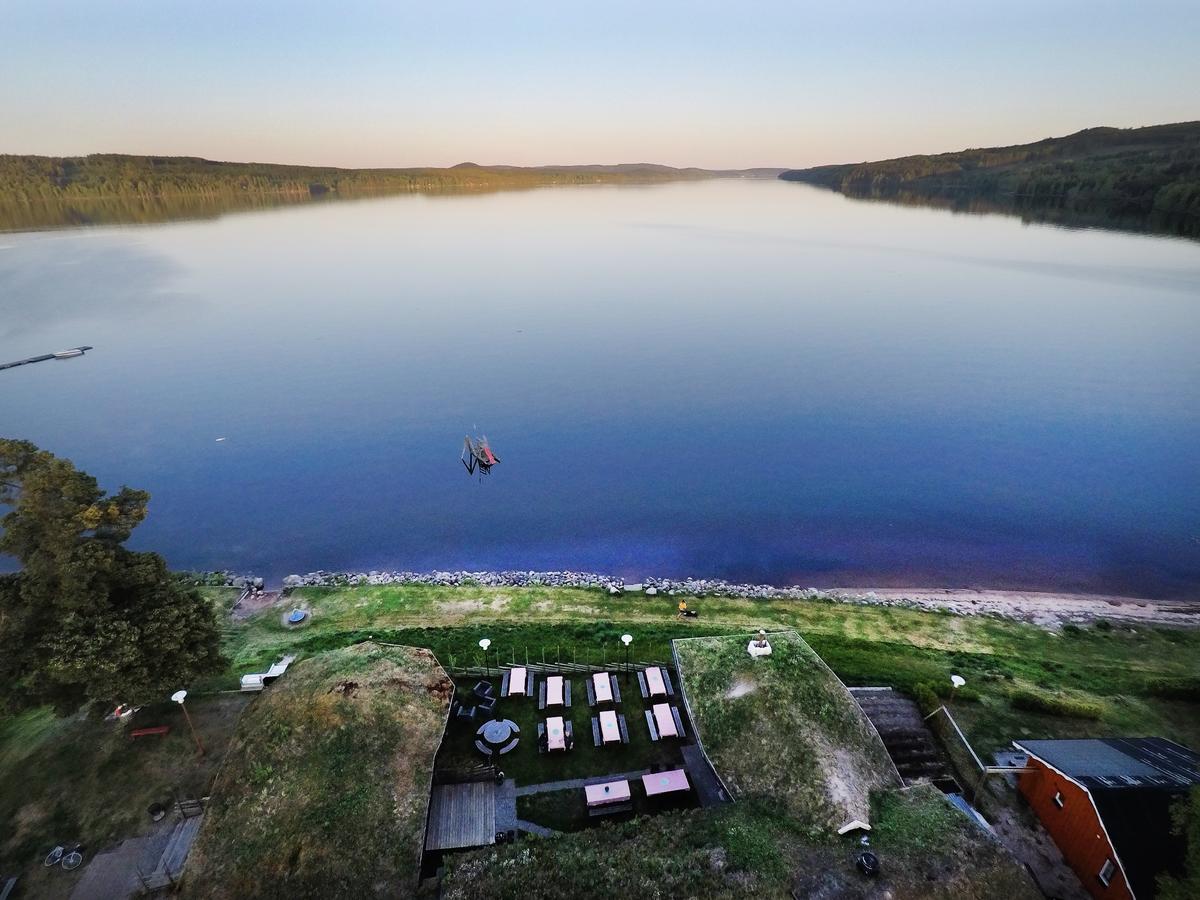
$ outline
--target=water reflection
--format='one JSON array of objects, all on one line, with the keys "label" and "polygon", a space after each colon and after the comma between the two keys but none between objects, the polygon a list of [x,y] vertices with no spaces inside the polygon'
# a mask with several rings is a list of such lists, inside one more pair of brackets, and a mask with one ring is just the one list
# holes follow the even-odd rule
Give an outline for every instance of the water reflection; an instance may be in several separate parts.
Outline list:
[{"label": "water reflection", "polygon": [[[0,353],[11,359],[83,343],[97,347],[83,359],[0,372],[0,430],[71,457],[111,488],[127,483],[152,492],[151,517],[135,537],[181,566],[228,567],[275,575],[316,568],[591,568],[635,577],[656,573],[795,583],[989,585],[1183,595],[1200,587],[1200,486],[1193,469],[1199,446],[1200,245],[1110,232],[1023,227],[1011,217],[956,217],[935,209],[860,203],[804,184],[726,180],[653,186],[553,188],[521,192],[304,204],[263,213],[140,228],[6,235],[0,243]],[[466,476],[458,460],[463,434],[483,430],[503,461],[483,484]]]}]

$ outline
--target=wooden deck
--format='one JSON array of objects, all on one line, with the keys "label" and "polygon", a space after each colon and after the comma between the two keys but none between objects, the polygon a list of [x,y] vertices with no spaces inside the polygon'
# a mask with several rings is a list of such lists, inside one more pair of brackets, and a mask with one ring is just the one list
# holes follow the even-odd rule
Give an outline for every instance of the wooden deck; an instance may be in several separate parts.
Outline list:
[{"label": "wooden deck", "polygon": [[435,785],[432,790],[426,841],[426,850],[440,850],[473,847],[493,844],[495,839],[495,786],[492,781],[454,784]]}]

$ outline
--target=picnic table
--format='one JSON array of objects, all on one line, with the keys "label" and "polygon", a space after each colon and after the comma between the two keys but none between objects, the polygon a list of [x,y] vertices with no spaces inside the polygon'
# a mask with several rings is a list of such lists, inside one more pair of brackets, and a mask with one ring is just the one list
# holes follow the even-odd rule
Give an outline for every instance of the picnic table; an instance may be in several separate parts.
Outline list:
[{"label": "picnic table", "polygon": [[586,803],[588,807],[602,806],[607,804],[628,802],[631,798],[631,794],[629,782],[623,779],[604,783],[585,786]]},{"label": "picnic table", "polygon": [[556,716],[547,718],[546,725],[547,750],[566,750],[566,739],[564,721],[562,716]]},{"label": "picnic table", "polygon": [[652,710],[656,726],[661,737],[677,737],[679,734],[675,724],[674,716],[670,705],[666,703],[654,704]]},{"label": "picnic table", "polygon": [[611,702],[613,698],[609,673],[605,672],[595,673],[592,677],[596,702]]},{"label": "picnic table", "polygon": [[667,691],[663,678],[661,668],[655,666],[647,669],[645,674],[650,696],[667,696]]},{"label": "picnic table", "polygon": [[647,796],[653,796],[673,792],[690,790],[690,786],[685,769],[677,769],[664,772],[648,774],[642,776],[643,785]]},{"label": "picnic table", "polygon": [[522,695],[526,694],[526,685],[527,671],[525,667],[515,667],[510,669],[506,696]]},{"label": "picnic table", "polygon": [[616,712],[611,710],[602,710],[599,715],[600,725],[603,743],[621,742],[622,740]]},{"label": "picnic table", "polygon": [[547,706],[560,706],[564,704],[563,689],[563,680],[562,676],[549,676],[546,680],[546,695],[545,702]]}]

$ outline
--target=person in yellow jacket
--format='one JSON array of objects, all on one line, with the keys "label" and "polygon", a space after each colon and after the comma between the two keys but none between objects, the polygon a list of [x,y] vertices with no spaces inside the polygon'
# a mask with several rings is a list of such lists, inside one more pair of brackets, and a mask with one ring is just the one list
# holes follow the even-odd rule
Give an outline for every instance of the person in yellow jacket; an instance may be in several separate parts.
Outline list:
[{"label": "person in yellow jacket", "polygon": [[678,616],[683,618],[686,614],[687,610],[687,603],[685,599],[681,599],[678,604]]}]

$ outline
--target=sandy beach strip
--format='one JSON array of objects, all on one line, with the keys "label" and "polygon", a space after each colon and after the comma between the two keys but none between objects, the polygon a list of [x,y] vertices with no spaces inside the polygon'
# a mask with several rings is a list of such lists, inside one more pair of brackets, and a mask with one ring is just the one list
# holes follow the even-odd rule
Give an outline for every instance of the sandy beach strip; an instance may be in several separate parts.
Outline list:
[{"label": "sandy beach strip", "polygon": [[842,601],[891,606],[902,606],[931,610],[944,610],[963,615],[996,615],[1052,628],[1067,623],[1083,624],[1102,619],[1118,622],[1179,627],[1200,627],[1200,600],[1163,600],[1096,594],[1078,594],[1026,591],[974,589],[909,588],[831,588],[820,591]]}]

